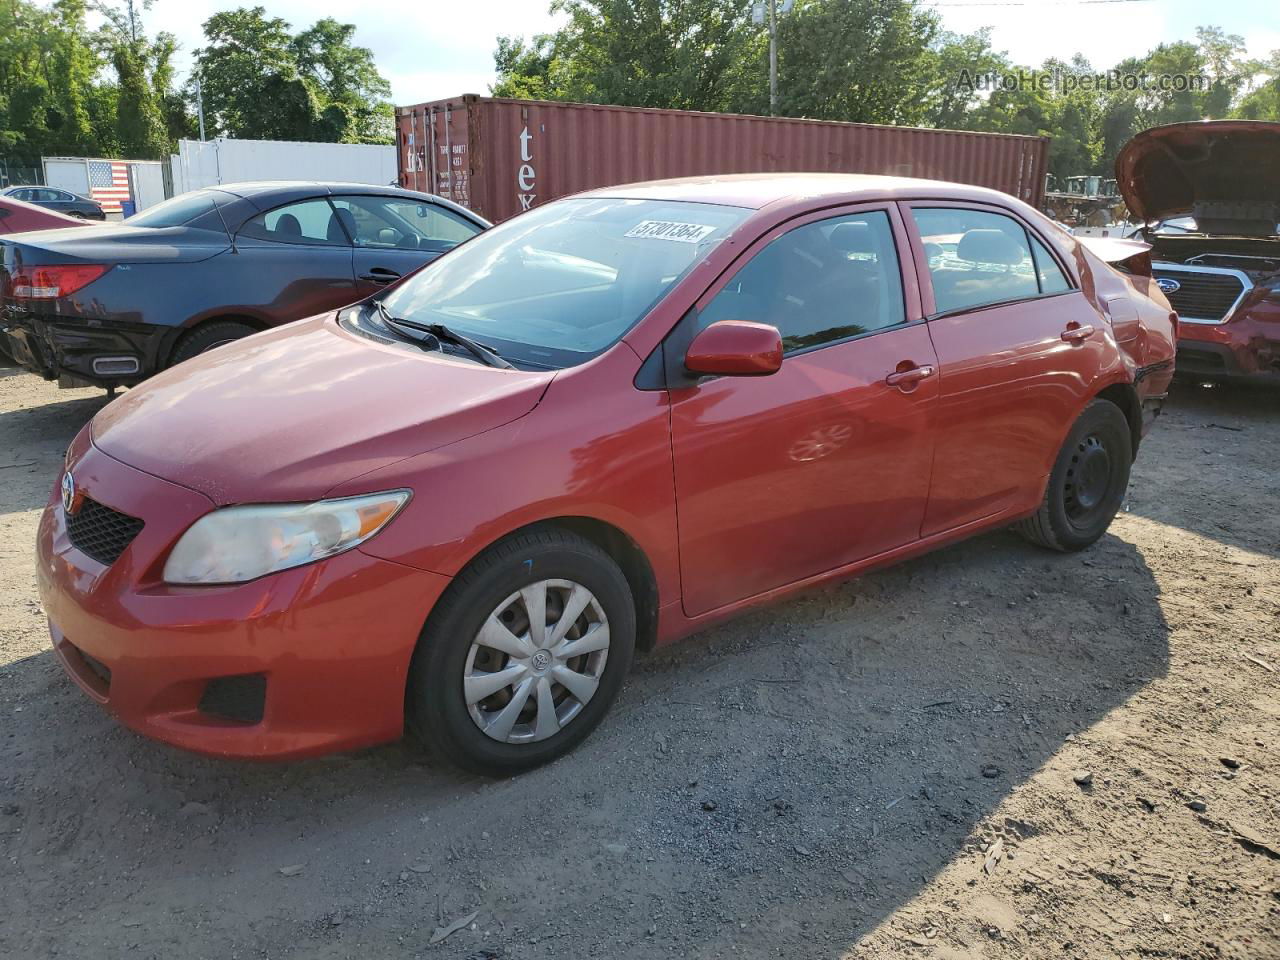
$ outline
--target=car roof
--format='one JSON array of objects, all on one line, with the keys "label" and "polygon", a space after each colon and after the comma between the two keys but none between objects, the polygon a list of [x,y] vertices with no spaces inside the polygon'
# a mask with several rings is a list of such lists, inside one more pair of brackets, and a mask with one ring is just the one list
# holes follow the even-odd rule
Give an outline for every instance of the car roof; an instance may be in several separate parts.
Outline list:
[{"label": "car roof", "polygon": [[347,193],[355,191],[366,194],[385,195],[400,195],[413,192],[396,186],[378,185],[363,183],[295,180],[275,180],[273,181],[251,181],[211,185],[209,189],[217,189],[231,194],[248,198],[267,193],[286,193],[302,191],[322,193]]},{"label": "car roof", "polygon": [[1011,196],[991,189],[946,181],[864,174],[814,173],[758,173],[683,178],[627,184],[590,191],[582,196],[613,197],[711,203],[758,209],[782,201],[806,201],[835,203],[893,199],[927,198],[1008,204]]},{"label": "car roof", "polygon": [[220,191],[246,200],[259,210],[268,209],[279,204],[321,195],[350,194],[398,197],[424,201],[448,208],[485,227],[490,226],[489,221],[467,208],[442,196],[410,190],[397,186],[347,182],[313,181],[250,181],[211,185],[203,189]]}]

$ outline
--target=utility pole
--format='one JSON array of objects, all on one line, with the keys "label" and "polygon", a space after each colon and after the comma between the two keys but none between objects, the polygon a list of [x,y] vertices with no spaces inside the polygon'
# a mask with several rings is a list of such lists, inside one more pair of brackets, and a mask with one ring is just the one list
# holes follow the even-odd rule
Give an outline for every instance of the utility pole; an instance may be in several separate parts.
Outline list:
[{"label": "utility pole", "polygon": [[778,111],[777,62],[777,0],[768,0],[769,6],[769,52],[770,74],[770,116],[776,116]]},{"label": "utility pole", "polygon": [[202,94],[202,84],[200,79],[197,75],[195,82],[195,89],[197,101],[197,108],[199,127],[199,137],[202,142],[206,140],[205,131],[205,125]]}]

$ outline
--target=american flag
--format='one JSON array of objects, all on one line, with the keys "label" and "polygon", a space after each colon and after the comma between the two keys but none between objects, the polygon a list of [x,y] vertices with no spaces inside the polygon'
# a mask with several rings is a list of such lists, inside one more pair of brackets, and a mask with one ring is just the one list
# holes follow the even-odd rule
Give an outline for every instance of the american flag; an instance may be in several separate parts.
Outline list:
[{"label": "american flag", "polygon": [[96,201],[108,212],[122,212],[121,202],[131,199],[129,182],[128,163],[121,161],[92,160],[88,162],[89,176],[90,198]]}]

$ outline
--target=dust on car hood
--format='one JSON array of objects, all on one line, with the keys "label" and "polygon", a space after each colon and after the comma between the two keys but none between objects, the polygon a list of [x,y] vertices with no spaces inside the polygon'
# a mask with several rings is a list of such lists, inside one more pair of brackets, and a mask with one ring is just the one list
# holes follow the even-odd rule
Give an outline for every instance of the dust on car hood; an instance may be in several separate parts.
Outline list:
[{"label": "dust on car hood", "polygon": [[1180,123],[1153,128],[1138,134],[1121,149],[1116,161],[1117,185],[1130,211],[1137,218],[1146,222],[1191,214],[1203,233],[1242,236],[1272,236],[1280,219],[1280,123],[1237,120]]},{"label": "dust on car hood", "polygon": [[339,328],[332,314],[291,324],[212,351],[153,377],[104,408],[92,421],[93,442],[108,455],[138,469],[205,494],[217,504],[299,501],[319,498],[336,485],[383,466],[495,428],[525,415],[536,405],[555,373],[506,370],[366,341]]}]

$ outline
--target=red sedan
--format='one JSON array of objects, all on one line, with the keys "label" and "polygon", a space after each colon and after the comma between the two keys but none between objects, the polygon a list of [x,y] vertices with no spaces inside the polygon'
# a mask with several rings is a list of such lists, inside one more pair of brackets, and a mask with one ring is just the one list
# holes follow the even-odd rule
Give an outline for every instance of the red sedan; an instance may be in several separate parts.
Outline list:
[{"label": "red sedan", "polygon": [[0,196],[0,236],[17,233],[66,227],[86,226],[86,220],[50,210],[7,196]]},{"label": "red sedan", "polygon": [[991,190],[927,181],[840,175],[758,175],[622,186],[544,205],[473,238],[395,287],[352,307],[259,334],[170,369],[107,406],[75,439],[38,531],[39,588],[58,655],[76,682],[135,731],[218,756],[287,758],[373,744],[412,731],[449,761],[486,774],[509,774],[558,757],[591,733],[617,695],[635,651],[672,641],[748,607],[1011,524],[1052,550],[1082,550],[1102,536],[1124,498],[1132,459],[1172,377],[1176,320],[1151,277],[1114,270],[1027,205]]}]

